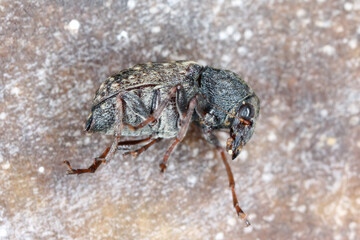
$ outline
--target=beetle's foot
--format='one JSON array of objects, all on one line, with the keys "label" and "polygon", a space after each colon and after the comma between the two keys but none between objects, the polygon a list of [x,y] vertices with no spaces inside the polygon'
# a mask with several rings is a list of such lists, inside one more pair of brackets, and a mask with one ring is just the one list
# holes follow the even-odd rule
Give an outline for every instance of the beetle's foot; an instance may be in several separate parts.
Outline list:
[{"label": "beetle's foot", "polygon": [[246,214],[242,212],[241,212],[238,214],[239,218],[243,220],[245,224],[245,227],[249,227],[251,224],[249,220],[248,219]]},{"label": "beetle's foot", "polygon": [[134,158],[138,157],[140,153],[139,153],[136,151],[127,151],[129,152],[124,152],[123,155],[125,156],[130,155]]},{"label": "beetle's foot", "polygon": [[73,169],[70,164],[69,161],[64,161],[64,162],[68,167],[69,168],[67,172],[65,173],[68,175],[78,174],[89,173],[94,173],[97,169],[102,163],[106,163],[106,159],[100,157],[95,159],[94,162],[89,168],[85,169]]},{"label": "beetle's foot", "polygon": [[138,157],[140,153],[138,151],[135,151],[131,152],[131,154],[133,158],[137,158]]},{"label": "beetle's foot", "polygon": [[163,163],[159,163],[161,164],[159,165],[161,169],[161,173],[164,173],[167,167],[165,163],[161,162]]},{"label": "beetle's foot", "polygon": [[69,168],[66,173],[68,175],[76,174],[80,174],[78,170],[80,169],[73,169],[71,166],[70,162],[68,161],[64,161],[64,162],[67,166]]}]

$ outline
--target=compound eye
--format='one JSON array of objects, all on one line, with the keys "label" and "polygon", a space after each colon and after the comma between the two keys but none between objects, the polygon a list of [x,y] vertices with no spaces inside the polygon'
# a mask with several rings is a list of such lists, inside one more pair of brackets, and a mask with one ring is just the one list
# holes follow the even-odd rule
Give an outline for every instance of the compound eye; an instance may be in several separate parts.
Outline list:
[{"label": "compound eye", "polygon": [[254,115],[254,111],[253,106],[247,103],[243,105],[242,105],[239,110],[239,116],[245,119],[249,119],[253,117]]}]

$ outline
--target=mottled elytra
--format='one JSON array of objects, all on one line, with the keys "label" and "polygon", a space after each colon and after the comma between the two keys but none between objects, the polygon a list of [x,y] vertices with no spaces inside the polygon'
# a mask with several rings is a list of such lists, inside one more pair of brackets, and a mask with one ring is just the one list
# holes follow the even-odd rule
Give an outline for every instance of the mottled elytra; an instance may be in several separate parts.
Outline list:
[{"label": "mottled elytra", "polygon": [[[140,64],[128,69],[123,70],[105,80],[95,94],[91,111],[85,126],[85,130],[91,132],[101,132],[114,136],[114,142],[99,157],[95,158],[94,163],[88,169],[73,169],[68,161],[65,161],[69,169],[67,174],[80,174],[89,172],[94,173],[102,163],[109,162],[117,150],[124,154],[138,155],[160,140],[170,138],[174,139],[166,152],[160,165],[161,171],[165,172],[166,164],[171,153],[184,138],[191,122],[196,123],[201,129],[206,140],[215,146],[217,150],[221,153],[221,157],[226,169],[232,194],[234,207],[239,217],[245,220],[246,224],[251,225],[239,205],[235,191],[235,184],[230,166],[226,158],[224,149],[220,145],[218,139],[214,134],[214,130],[229,129],[229,137],[226,143],[226,151],[235,159],[239,154],[242,148],[250,139],[253,134],[256,122],[259,115],[260,105],[259,99],[245,81],[233,72],[200,65],[191,61],[178,61],[166,63],[154,63]],[[127,140],[121,140],[125,136]]]}]

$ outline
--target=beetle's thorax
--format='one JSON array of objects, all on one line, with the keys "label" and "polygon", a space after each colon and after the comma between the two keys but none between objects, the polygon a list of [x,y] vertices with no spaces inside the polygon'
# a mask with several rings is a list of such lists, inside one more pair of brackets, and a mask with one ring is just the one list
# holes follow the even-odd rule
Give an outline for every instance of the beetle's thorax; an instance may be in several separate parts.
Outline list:
[{"label": "beetle's thorax", "polygon": [[211,124],[213,128],[224,128],[228,127],[229,123],[228,121],[229,115],[228,113],[235,114],[235,112],[242,100],[253,94],[253,91],[248,86],[244,80],[234,73],[226,70],[221,70],[210,67],[205,67],[205,68],[201,75],[199,83],[200,91],[206,100],[205,100],[203,104],[209,114],[206,117],[205,121]]}]

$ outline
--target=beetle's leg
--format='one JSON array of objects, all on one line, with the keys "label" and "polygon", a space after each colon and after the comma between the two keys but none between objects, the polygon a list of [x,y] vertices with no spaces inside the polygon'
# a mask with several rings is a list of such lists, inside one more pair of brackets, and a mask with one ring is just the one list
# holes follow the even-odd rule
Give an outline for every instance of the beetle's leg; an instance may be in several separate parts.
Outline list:
[{"label": "beetle's leg", "polygon": [[94,173],[101,164],[102,164],[106,157],[110,149],[110,147],[108,147],[100,156],[94,159],[94,162],[89,168],[85,169],[73,169],[70,164],[69,161],[64,161],[64,163],[68,166],[69,170],[68,169],[67,174],[75,174],[90,173]]},{"label": "beetle's leg", "polygon": [[204,136],[206,140],[214,145],[215,145],[216,149],[220,152],[223,163],[226,169],[227,174],[228,176],[229,186],[232,192],[233,204],[234,207],[239,218],[243,219],[246,225],[246,226],[250,226],[250,223],[246,216],[246,215],[239,205],[239,204],[235,190],[235,183],[231,168],[226,158],[225,152],[223,148],[220,145],[217,137],[212,133],[212,129],[206,128],[204,129],[203,130]]},{"label": "beetle's leg", "polygon": [[116,100],[116,121],[115,138],[111,146],[107,148],[106,149],[100,156],[94,159],[94,162],[89,168],[85,169],[73,169],[70,164],[68,160],[63,162],[68,166],[69,170],[68,169],[67,174],[78,174],[89,173],[94,173],[101,164],[104,163],[109,162],[115,153],[116,152],[120,136],[122,127],[123,127],[122,123],[123,109],[123,101],[120,94],[118,94]]},{"label": "beetle's leg", "polygon": [[156,110],[160,104],[161,102],[161,97],[160,90],[158,89],[156,89],[153,94],[153,96],[150,109],[150,114],[153,114]]},{"label": "beetle's leg", "polygon": [[175,97],[175,96],[177,89],[179,89],[183,87],[179,84],[171,88],[168,94],[158,107],[153,113],[149,115],[147,119],[146,119],[142,122],[136,126],[133,126],[133,130],[138,130],[136,129],[142,128],[155,120],[157,120],[160,116],[163,111],[171,99],[171,98]]},{"label": "beetle's leg", "polygon": [[144,139],[134,140],[130,140],[118,142],[118,150],[127,150],[127,147],[141,144],[145,142],[147,142],[152,139],[152,136],[150,136]]},{"label": "beetle's leg", "polygon": [[166,152],[164,156],[163,160],[160,164],[161,172],[164,172],[166,169],[166,163],[172,151],[174,150],[178,143],[182,141],[185,136],[190,124],[191,120],[192,117],[197,104],[197,99],[195,95],[190,101],[187,112],[184,118],[181,122],[181,126],[179,131],[175,139],[170,146]]},{"label": "beetle's leg", "polygon": [[119,141],[117,150],[118,150],[122,151],[125,155],[129,153],[137,150],[144,146],[153,140],[152,136],[150,136],[144,139],[130,140],[120,142]]},{"label": "beetle's leg", "polygon": [[141,147],[140,148],[133,151],[125,152],[124,155],[129,155],[130,153],[133,157],[137,157],[140,154],[145,151],[155,143],[161,140],[161,138],[157,138],[159,139],[154,139],[145,145]]},{"label": "beetle's leg", "polygon": [[180,120],[182,120],[185,118],[187,111],[188,105],[186,97],[186,93],[185,89],[181,86],[177,89],[176,94],[176,107],[178,112],[180,116]]},{"label": "beetle's leg", "polygon": [[225,166],[227,173],[229,181],[229,187],[231,188],[233,201],[233,205],[239,218],[243,219],[247,227],[251,225],[248,219],[247,220],[247,216],[241,208],[237,199],[237,196],[235,190],[235,183],[234,178],[232,173],[231,168],[226,158],[225,152],[221,147],[217,147],[217,150],[220,152],[222,160]]}]

